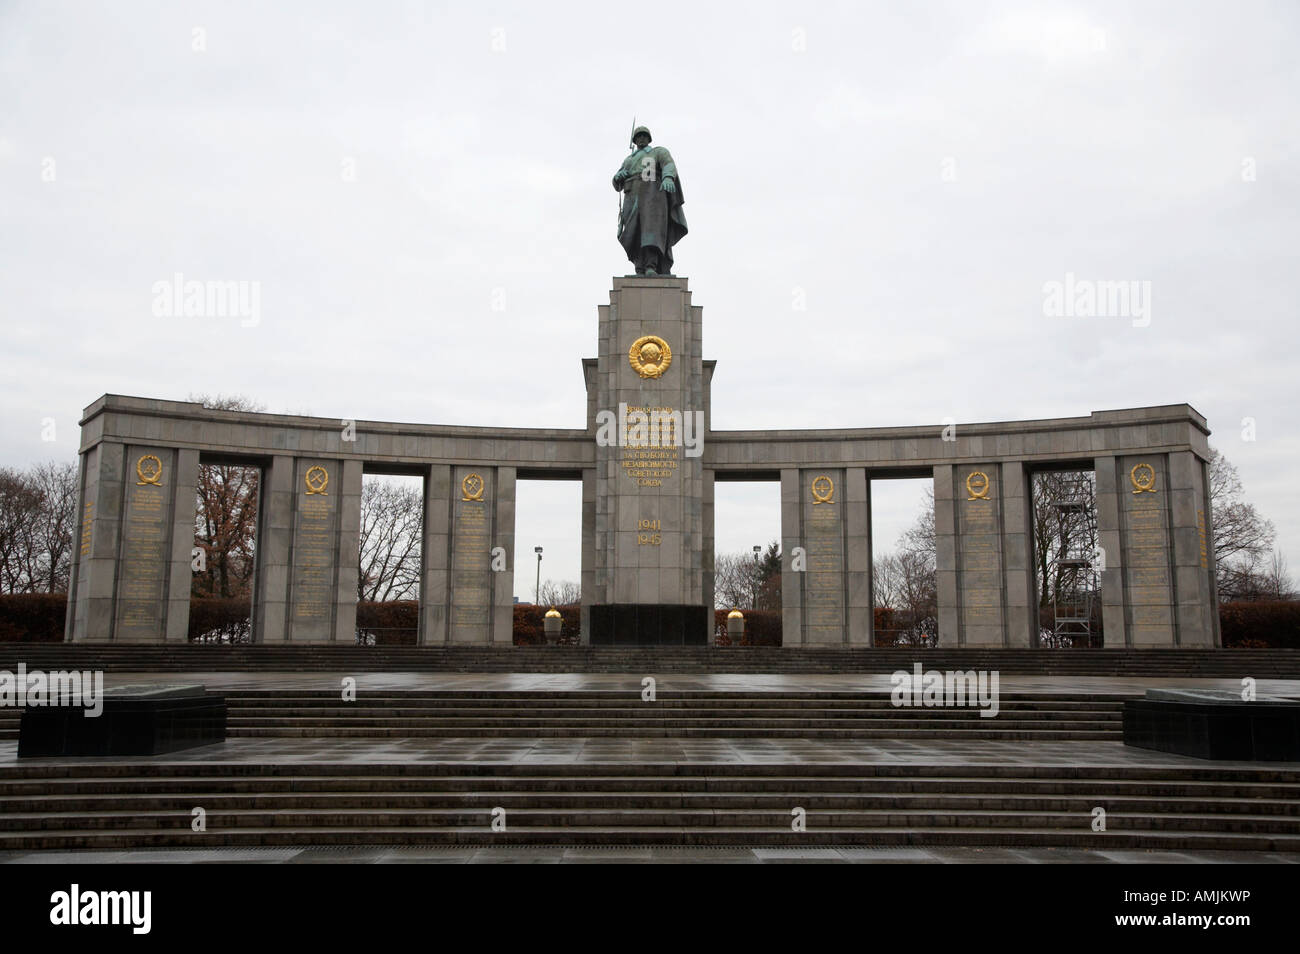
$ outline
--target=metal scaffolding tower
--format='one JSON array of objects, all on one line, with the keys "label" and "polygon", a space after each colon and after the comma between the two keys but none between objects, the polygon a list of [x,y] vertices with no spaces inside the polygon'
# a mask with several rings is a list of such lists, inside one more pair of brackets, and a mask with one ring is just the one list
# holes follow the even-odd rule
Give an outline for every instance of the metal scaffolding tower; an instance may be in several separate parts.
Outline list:
[{"label": "metal scaffolding tower", "polygon": [[1052,502],[1060,525],[1069,528],[1065,544],[1057,559],[1057,583],[1053,593],[1053,645],[1060,647],[1098,647],[1102,636],[1094,628],[1094,610],[1099,594],[1099,570],[1095,561],[1097,531],[1094,486],[1090,475],[1081,474],[1064,481],[1059,497]]}]

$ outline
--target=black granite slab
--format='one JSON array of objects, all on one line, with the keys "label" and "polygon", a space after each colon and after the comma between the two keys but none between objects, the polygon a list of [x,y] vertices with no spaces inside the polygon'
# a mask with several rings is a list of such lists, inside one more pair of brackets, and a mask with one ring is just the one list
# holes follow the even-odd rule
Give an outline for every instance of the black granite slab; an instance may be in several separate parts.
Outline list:
[{"label": "black granite slab", "polygon": [[1300,761],[1300,701],[1264,696],[1247,703],[1235,690],[1188,689],[1184,690],[1148,690],[1143,699],[1125,701],[1123,708],[1123,737],[1125,745],[1212,760],[1273,761]]},{"label": "black granite slab", "polygon": [[591,646],[645,646],[666,645],[707,646],[713,615],[707,606],[675,604],[594,604],[590,612]]},{"label": "black granite slab", "polygon": [[225,741],[227,712],[225,696],[207,692],[203,686],[145,685],[120,687],[103,692],[102,711],[98,716],[89,716],[84,705],[25,708],[20,719],[18,757],[157,755]]}]

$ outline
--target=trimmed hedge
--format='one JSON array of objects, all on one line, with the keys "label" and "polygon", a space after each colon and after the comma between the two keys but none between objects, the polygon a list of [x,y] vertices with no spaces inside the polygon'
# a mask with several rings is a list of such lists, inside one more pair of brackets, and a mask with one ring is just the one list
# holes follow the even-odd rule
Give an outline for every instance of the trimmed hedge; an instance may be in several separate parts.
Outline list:
[{"label": "trimmed hedge", "polygon": [[[1300,648],[1300,601],[1227,602],[1220,607],[1223,646],[1233,648]],[[66,611],[65,594],[0,594],[0,642],[58,642],[63,640]],[[192,642],[249,642],[249,604],[246,598],[195,598],[190,603],[189,637]],[[418,601],[414,601],[360,602],[357,609],[357,629],[380,645],[415,645],[418,631]],[[777,611],[746,611],[745,645],[782,646],[781,614]],[[513,629],[515,645],[544,645],[542,617],[548,607],[515,603]],[[564,616],[562,642],[575,645],[579,636],[580,606],[557,607]],[[893,610],[876,608],[875,623],[877,633],[898,628],[900,622]],[[715,643],[720,646],[731,645],[726,633],[726,610],[715,610]]]},{"label": "trimmed hedge", "polygon": [[[516,603],[513,608],[513,644],[520,646],[546,645],[543,619],[550,606]],[[563,622],[558,645],[578,645],[580,637],[580,605],[572,604],[554,607],[562,614]]]},{"label": "trimmed hedge", "polygon": [[356,627],[361,634],[359,641],[379,646],[416,645],[418,640],[419,604],[417,600],[386,601],[362,601],[358,603]]},{"label": "trimmed hedge", "polygon": [[1220,614],[1223,646],[1235,648],[1300,648],[1300,601],[1239,601],[1220,604]]},{"label": "trimmed hedge", "polygon": [[[782,627],[782,614],[776,610],[742,610],[745,620],[745,631],[739,645],[744,646],[781,646],[783,634]],[[733,645],[727,630],[727,616],[730,609],[716,609],[714,616],[714,646],[729,646]]]},{"label": "trimmed hedge", "polygon": [[248,597],[193,597],[190,602],[188,637],[189,642],[225,644],[251,644],[250,602]]},{"label": "trimmed hedge", "polygon": [[67,598],[65,594],[0,594],[0,642],[61,642],[64,637]]}]

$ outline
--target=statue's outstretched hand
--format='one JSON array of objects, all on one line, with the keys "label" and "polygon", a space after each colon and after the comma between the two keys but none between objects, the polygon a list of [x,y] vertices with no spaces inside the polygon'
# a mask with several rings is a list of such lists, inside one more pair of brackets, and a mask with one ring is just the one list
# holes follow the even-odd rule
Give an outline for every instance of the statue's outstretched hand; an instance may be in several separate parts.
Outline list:
[{"label": "statue's outstretched hand", "polygon": [[664,177],[660,186],[661,190],[670,193],[675,193],[676,190],[674,180],[670,177]]}]

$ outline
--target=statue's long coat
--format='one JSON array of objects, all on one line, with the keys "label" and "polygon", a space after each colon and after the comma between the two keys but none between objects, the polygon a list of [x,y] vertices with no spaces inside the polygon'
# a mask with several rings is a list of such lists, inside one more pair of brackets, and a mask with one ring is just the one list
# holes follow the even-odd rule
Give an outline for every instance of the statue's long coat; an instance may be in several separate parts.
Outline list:
[{"label": "statue's long coat", "polygon": [[[621,169],[627,176],[621,187],[624,194],[619,224],[618,239],[631,262],[637,263],[641,247],[652,246],[659,250],[665,271],[670,271],[673,262],[672,247],[688,230],[683,210],[684,199],[681,181],[670,153],[665,147],[648,147],[633,152],[623,163]],[[660,189],[664,175],[673,178],[677,190],[670,194]],[[643,178],[643,170],[653,171],[653,178]]]}]

